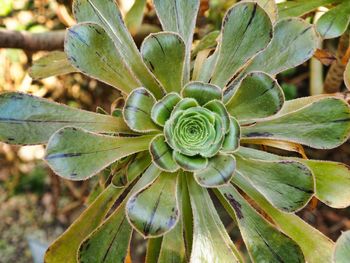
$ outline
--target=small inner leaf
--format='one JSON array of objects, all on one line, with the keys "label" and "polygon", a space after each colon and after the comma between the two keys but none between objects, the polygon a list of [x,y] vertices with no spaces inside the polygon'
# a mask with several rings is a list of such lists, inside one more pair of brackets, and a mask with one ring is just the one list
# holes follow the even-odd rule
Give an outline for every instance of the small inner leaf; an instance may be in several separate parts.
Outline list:
[{"label": "small inner leaf", "polygon": [[125,103],[123,113],[125,121],[132,130],[140,132],[144,132],[155,131],[159,130],[156,124],[152,121],[151,116],[151,112],[152,108],[155,103],[155,99],[151,93],[147,89],[143,88],[138,88],[133,91],[128,97]]},{"label": "small inner leaf", "polygon": [[208,164],[208,159],[200,156],[187,156],[180,153],[174,150],[173,157],[175,161],[183,170],[188,171],[194,171],[204,169]]},{"label": "small inner leaf", "polygon": [[182,92],[182,96],[186,98],[186,97],[195,99],[199,104],[199,105],[203,105],[207,103],[212,100],[221,100],[222,98],[222,92],[220,88],[214,85],[196,81],[194,82],[190,82],[183,88]]},{"label": "small inner leaf", "polygon": [[169,93],[154,105],[151,112],[151,117],[154,122],[163,127],[165,123],[169,118],[176,104],[181,100],[180,96],[176,93]]},{"label": "small inner leaf", "polygon": [[233,177],[236,166],[236,162],[234,157],[230,155],[217,155],[209,160],[208,166],[204,169],[194,172],[194,176],[196,180],[201,186],[206,187],[216,187],[221,186],[228,183],[231,179]]}]

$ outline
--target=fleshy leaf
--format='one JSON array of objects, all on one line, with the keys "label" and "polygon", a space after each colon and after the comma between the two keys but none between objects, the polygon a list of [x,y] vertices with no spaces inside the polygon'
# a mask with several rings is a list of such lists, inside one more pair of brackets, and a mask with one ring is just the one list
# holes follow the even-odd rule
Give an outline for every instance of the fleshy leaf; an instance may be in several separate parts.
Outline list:
[{"label": "fleshy leaf", "polygon": [[170,146],[166,143],[165,138],[163,135],[159,135],[153,139],[150,145],[150,154],[151,152],[153,162],[161,169],[170,172],[175,172],[179,167],[177,164],[173,159],[173,151]]},{"label": "fleshy leaf", "polygon": [[240,138],[240,127],[237,120],[232,117],[230,117],[230,126],[229,131],[225,136],[224,143],[223,141],[222,147],[220,151],[224,153],[231,153],[237,150],[239,146]]},{"label": "fleshy leaf", "polygon": [[103,28],[97,24],[91,23],[81,23],[83,24],[78,24],[68,29],[65,41],[65,51],[70,62],[73,66],[83,73],[93,77],[115,87],[116,88],[127,94],[131,92],[135,88],[140,86],[140,84],[126,66],[121,56],[117,52],[113,42]]},{"label": "fleshy leaf", "polygon": [[200,156],[187,156],[180,153],[176,151],[173,152],[173,157],[175,161],[180,167],[186,171],[194,171],[204,169],[208,164],[208,159]]},{"label": "fleshy leaf", "polygon": [[177,104],[172,112],[172,115],[179,111],[188,109],[189,108],[195,107],[199,105],[195,99],[189,98],[184,98]]},{"label": "fleshy leaf", "polygon": [[344,2],[333,8],[320,17],[316,24],[316,27],[318,31],[324,39],[335,38],[341,36],[345,32],[348,27],[350,20],[350,1],[344,1]]},{"label": "fleshy leaf", "polygon": [[195,26],[197,15],[199,9],[200,1],[198,0],[178,0],[170,1],[158,0],[154,0],[154,4],[157,14],[162,25],[163,30],[168,31],[176,32],[180,34],[184,41],[186,46],[186,53],[184,75],[184,85],[189,80],[190,70],[190,52],[192,45],[193,34]]},{"label": "fleshy leaf", "polygon": [[204,36],[198,43],[192,51],[191,54],[192,57],[195,57],[199,52],[203,50],[212,48],[216,46],[217,44],[217,38],[219,37],[220,33],[220,31],[216,31],[213,31]]},{"label": "fleshy leaf", "polygon": [[222,126],[225,133],[229,131],[230,125],[230,117],[226,109],[224,104],[219,100],[213,100],[204,105],[204,107],[208,109],[212,112],[213,112],[217,113],[220,117],[222,122]]},{"label": "fleshy leaf", "polygon": [[192,82],[189,82],[183,89],[181,93],[183,97],[192,98],[196,100],[199,104],[199,105],[203,105],[214,99],[219,100],[223,99],[222,98],[222,92],[220,88],[214,85],[196,81]]},{"label": "fleshy leaf", "polygon": [[306,14],[313,11],[314,10],[321,6],[336,2],[338,0],[310,0],[306,1],[289,1],[283,2],[278,4],[279,17],[281,18],[290,17],[298,17]]},{"label": "fleshy leaf", "polygon": [[84,180],[94,175],[115,161],[131,154],[147,150],[150,142],[155,135],[135,137],[117,137],[101,135],[89,132],[85,130],[69,127],[65,127],[53,134],[49,141],[47,146],[45,159],[54,172],[66,179],[75,180]]},{"label": "fleshy leaf", "polygon": [[242,137],[251,138],[262,138],[288,141],[302,144],[319,149],[328,149],[336,147],[345,142],[349,136],[350,132],[350,109],[346,102],[342,100],[334,98],[325,98],[314,102],[300,109],[281,116],[276,116],[275,118],[264,121],[258,122],[254,125],[247,127],[242,127]]},{"label": "fleshy leaf", "polygon": [[169,93],[156,103],[153,107],[151,111],[151,117],[154,122],[161,126],[164,126],[165,122],[169,119],[172,111],[177,103],[181,100],[180,96],[176,93]]},{"label": "fleshy leaf", "polygon": [[219,187],[215,192],[232,218],[235,218],[238,223],[239,228],[253,262],[285,262],[286,260],[291,263],[294,262],[304,262],[304,257],[302,251],[294,241],[279,231],[270,223],[254,210],[254,209],[239,193],[232,185]]},{"label": "fleshy leaf", "polygon": [[230,155],[217,155],[209,160],[207,167],[199,171],[194,171],[194,177],[199,184],[204,187],[216,187],[221,186],[226,184],[230,181],[234,174],[236,167],[236,162],[234,157]]},{"label": "fleshy leaf", "polygon": [[193,217],[193,242],[190,262],[195,263],[199,262],[203,263],[224,262],[243,262],[239,253],[235,247],[227,233],[225,228],[220,219],[217,213],[207,190],[199,186],[189,173],[187,176],[187,181],[190,195]]},{"label": "fleshy leaf", "polygon": [[256,2],[266,11],[270,18],[273,23],[275,23],[277,20],[278,16],[278,12],[277,5],[275,1],[276,0],[253,0],[253,2]]},{"label": "fleshy leaf", "polygon": [[125,103],[123,113],[125,121],[132,130],[140,132],[144,132],[155,131],[159,130],[156,124],[152,121],[151,116],[151,112],[152,108],[155,103],[155,99],[151,93],[149,93],[147,89],[143,88],[138,88],[133,91],[128,97]]},{"label": "fleshy leaf", "polygon": [[347,232],[343,232],[339,238],[336,243],[334,255],[334,263],[346,263],[349,261],[350,255],[350,231],[345,231]]},{"label": "fleshy leaf", "polygon": [[158,263],[166,263],[171,262],[182,263],[186,263],[186,250],[184,236],[183,217],[183,204],[182,200],[183,196],[183,188],[182,186],[184,178],[182,172],[179,172],[178,184],[177,193],[178,194],[180,215],[178,222],[173,229],[163,236],[161,247],[158,260]]},{"label": "fleshy leaf", "polygon": [[138,31],[140,26],[141,26],[147,2],[146,0],[136,0],[131,8],[127,13],[125,16],[125,23],[128,29],[132,35],[135,35]]},{"label": "fleshy leaf", "polygon": [[81,245],[78,252],[78,258],[79,262],[123,262],[126,256],[128,250],[132,232],[132,228],[128,222],[126,218],[125,211],[125,205],[121,204],[117,209],[109,218],[86,239],[84,241]]},{"label": "fleshy leaf", "polygon": [[[282,90],[277,81],[268,75],[262,72],[252,72],[243,79],[239,86],[234,92],[226,104],[226,108],[230,114],[240,121],[262,118],[268,117],[277,113],[282,108],[284,101],[284,95]],[[229,88],[223,92],[226,93],[231,93],[230,88]]]},{"label": "fleshy leaf", "polygon": [[53,51],[33,62],[32,66],[29,70],[29,75],[34,79],[40,79],[58,75],[62,75],[75,72],[77,71],[71,64],[68,59],[66,53],[59,51]]},{"label": "fleshy leaf", "polygon": [[257,3],[243,2],[235,5],[228,11],[224,19],[222,30],[222,39],[218,47],[219,49],[218,59],[211,79],[211,83],[215,84],[222,88],[226,85],[239,70],[253,57],[259,52],[267,47],[271,40],[272,36],[272,26],[270,18],[266,13]]},{"label": "fleshy leaf", "polygon": [[52,263],[60,263],[64,262],[71,263],[76,263],[76,254],[80,244],[102,221],[119,196],[123,193],[124,189],[122,188],[116,188],[112,185],[109,185],[96,199],[62,235],[50,245],[45,255],[45,262]]},{"label": "fleshy leaf", "polygon": [[158,261],[159,255],[161,248],[162,241],[163,237],[161,236],[162,237],[153,238],[149,238],[147,242],[147,249],[145,259],[145,263],[157,263]]},{"label": "fleshy leaf", "polygon": [[329,206],[335,208],[344,208],[350,206],[350,192],[347,190],[350,189],[350,171],[347,165],[341,163],[326,161],[310,160],[295,158],[283,157],[262,151],[243,147],[240,147],[239,154],[245,158],[251,158],[263,160],[295,160],[304,164],[311,170],[315,178],[315,188],[316,186],[315,196],[320,200]]},{"label": "fleshy leaf", "polygon": [[282,212],[275,208],[245,179],[238,173],[233,178],[234,183],[236,184],[258,204],[269,216],[280,230],[282,231],[297,243],[302,250],[305,257],[305,261],[309,263],[332,262],[332,256],[334,244],[330,239],[304,221],[298,216],[294,214],[290,214]]},{"label": "fleshy leaf", "polygon": [[266,161],[254,159],[246,159],[236,155],[237,165],[237,171],[243,176],[249,180],[253,186],[271,202],[274,206],[283,211],[288,212],[294,212],[304,207],[310,200],[314,192],[314,182],[312,174],[308,167],[299,162],[293,161]]},{"label": "fleshy leaf", "polygon": [[182,87],[183,73],[186,46],[181,37],[177,34],[170,32],[162,32],[160,33],[150,34],[143,42],[141,48],[141,52],[143,59],[151,72],[155,75],[167,92],[177,92],[179,93]]},{"label": "fleshy leaf", "polygon": [[282,19],[275,25],[274,36],[269,46],[255,57],[251,63],[244,72],[261,71],[273,75],[280,73],[282,71],[298,66],[312,57],[318,46],[319,40],[315,29],[313,25],[311,25],[303,20],[296,18]]},{"label": "fleshy leaf", "polygon": [[83,128],[94,132],[117,133],[132,133],[121,117],[114,117],[81,110],[63,105],[44,99],[21,93],[8,92],[0,94],[0,140],[10,144],[42,144],[46,143],[51,135],[58,130],[66,126],[71,126]]},{"label": "fleshy leaf", "polygon": [[78,252],[79,262],[123,262],[127,254],[132,231],[131,227],[125,216],[125,206],[126,202],[130,196],[132,194],[147,186],[158,177],[160,170],[153,165],[151,165],[144,173],[118,208],[87,238],[84,241],[81,245]]},{"label": "fleshy leaf", "polygon": [[324,161],[297,159],[301,162],[305,164],[310,168],[313,173],[315,177],[316,187],[316,191],[315,196],[327,205],[334,208],[344,208],[350,206],[350,171],[349,167],[341,163]]},{"label": "fleshy leaf", "polygon": [[197,76],[196,80],[201,81],[205,83],[210,82],[210,80],[214,70],[216,62],[217,62],[219,51],[218,53],[218,49],[216,49],[215,52],[206,59],[201,67],[198,77]]},{"label": "fleshy leaf", "polygon": [[173,229],[177,222],[178,221],[179,213],[176,190],[177,186],[177,174],[162,172],[152,184],[133,195],[128,201],[126,207],[127,214],[129,221],[133,226],[137,230],[145,237],[153,237],[160,236]]},{"label": "fleshy leaf", "polygon": [[122,56],[128,66],[142,84],[145,87],[152,92],[154,96],[158,99],[162,97],[164,93],[158,82],[156,80],[152,75],[145,64],[144,64],[138,49],[124,23],[118,7],[115,1],[85,0],[75,0],[73,3],[73,12],[76,19],[79,23],[89,21],[97,23],[105,29],[113,40],[116,47],[115,52],[119,52],[119,56]]}]

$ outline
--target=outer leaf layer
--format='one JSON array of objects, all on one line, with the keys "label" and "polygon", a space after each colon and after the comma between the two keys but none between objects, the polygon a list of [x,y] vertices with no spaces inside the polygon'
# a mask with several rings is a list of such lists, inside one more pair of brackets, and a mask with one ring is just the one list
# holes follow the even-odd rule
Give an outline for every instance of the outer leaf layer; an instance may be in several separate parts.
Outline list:
[{"label": "outer leaf layer", "polygon": [[118,89],[127,94],[131,92],[135,88],[140,86],[139,82],[138,82],[125,64],[122,57],[117,52],[113,42],[103,28],[97,24],[91,23],[81,23],[83,24],[78,24],[68,29],[65,41],[65,51],[71,64],[80,71],[86,74],[113,86]]},{"label": "outer leaf layer", "polygon": [[252,62],[244,72],[258,71],[262,71],[269,74],[274,75],[280,72],[299,65],[311,58],[313,54],[318,46],[318,38],[314,27],[303,20],[294,18],[280,20],[276,25],[273,38],[269,46],[262,52],[255,57]]},{"label": "outer leaf layer", "polygon": [[199,262],[203,263],[222,262],[241,262],[240,256],[227,233],[216,211],[208,193],[207,190],[199,186],[189,174],[187,177],[193,215],[194,232],[193,233],[193,241],[191,258],[190,262],[195,263]]},{"label": "outer leaf layer", "polygon": [[[247,75],[240,84],[226,104],[227,111],[239,121],[268,117],[277,113],[282,108],[284,101],[284,97],[283,92],[277,81],[268,75],[262,72],[254,72]],[[232,92],[229,87],[225,92],[225,99],[228,94]]]},{"label": "outer leaf layer", "polygon": [[283,140],[302,144],[319,149],[328,149],[336,147],[342,144],[348,137],[350,133],[350,111],[349,107],[345,101],[333,98],[325,98],[314,102],[300,109],[281,116],[278,116],[269,120],[259,122],[251,126],[242,128],[242,137],[253,138],[259,138]]},{"label": "outer leaf layer", "polygon": [[262,194],[276,207],[281,210],[287,212],[293,212],[305,206],[313,195],[314,189],[314,183],[311,171],[304,165],[298,162],[290,161],[264,161],[255,159],[247,159],[237,156],[237,171],[250,181],[253,186]]},{"label": "outer leaf layer", "polygon": [[185,44],[180,36],[171,32],[160,32],[162,33],[151,34],[145,39],[141,47],[141,54],[146,64],[150,70],[157,78],[161,83],[166,91],[166,92],[170,92],[174,91],[179,93],[182,87],[183,73],[185,54],[186,49]]},{"label": "outer leaf layer", "polygon": [[284,213],[275,208],[251,185],[243,177],[238,174],[236,174],[232,181],[236,184],[254,200],[269,216],[279,228],[299,245],[304,254],[306,262],[312,263],[327,262],[331,262],[334,245],[332,241],[316,229],[305,222],[299,217],[297,215]]},{"label": "outer leaf layer", "polygon": [[347,232],[343,232],[339,239],[337,241],[334,254],[334,262],[337,263],[346,263],[349,261],[350,255],[350,231],[345,231]]},{"label": "outer leaf layer", "polygon": [[286,260],[291,263],[304,262],[304,257],[301,250],[295,242],[277,230],[274,226],[264,219],[261,215],[257,213],[232,185],[221,187],[215,192],[231,216],[237,220],[241,233],[246,244],[251,258],[253,262],[285,262]]},{"label": "outer leaf layer", "polygon": [[110,0],[106,1],[94,0],[75,0],[73,3],[73,12],[76,19],[79,22],[91,21],[97,23],[105,29],[113,40],[116,46],[116,52],[119,52],[119,55],[122,56],[126,63],[144,87],[151,91],[156,98],[161,98],[163,95],[163,91],[159,84],[149,71],[143,62],[140,54],[131,36],[124,23],[118,7],[115,1]]},{"label": "outer leaf layer", "polygon": [[84,130],[68,127],[56,132],[50,139],[47,146],[45,159],[54,172],[67,179],[74,180],[84,180],[94,175],[115,161],[131,154],[147,150],[150,142],[154,136],[143,136],[130,138],[126,137],[116,137],[100,135],[88,132]]},{"label": "outer leaf layer", "polygon": [[137,230],[145,237],[153,237],[162,235],[172,229],[177,223],[179,214],[178,211],[178,206],[176,194],[177,182],[177,175],[169,173],[162,172],[156,180],[148,187],[136,193],[128,200],[126,208],[128,217],[130,222],[134,227]]},{"label": "outer leaf layer", "polygon": [[83,128],[93,132],[130,133],[129,129],[122,118],[120,118],[94,113],[73,108],[26,94],[9,92],[0,95],[0,140],[10,144],[41,144],[46,143],[51,135],[56,131],[66,126],[73,126]]},{"label": "outer leaf layer", "polygon": [[233,6],[226,14],[222,28],[222,40],[218,47],[219,49],[218,59],[212,76],[211,83],[215,84],[223,88],[236,73],[240,69],[244,66],[247,61],[268,45],[272,37],[272,26],[270,18],[262,8],[256,3],[240,3]]}]

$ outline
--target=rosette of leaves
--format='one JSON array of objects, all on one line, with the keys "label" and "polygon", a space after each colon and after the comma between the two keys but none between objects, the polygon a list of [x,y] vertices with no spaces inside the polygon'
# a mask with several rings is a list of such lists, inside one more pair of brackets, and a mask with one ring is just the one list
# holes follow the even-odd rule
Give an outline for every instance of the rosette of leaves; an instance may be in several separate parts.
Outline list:
[{"label": "rosette of leaves", "polygon": [[350,204],[350,174],[347,166],[339,163],[278,156],[246,146],[259,143],[302,153],[302,145],[320,149],[334,148],[345,142],[350,133],[350,109],[345,101],[335,96],[308,97],[285,102],[283,92],[273,76],[280,72],[305,62],[312,56],[318,45],[317,35],[313,26],[298,18],[281,19],[276,23],[276,6],[273,1],[242,2],[235,5],[226,13],[214,52],[198,49],[195,61],[191,61],[192,38],[200,0],[153,1],[164,31],[145,38],[139,52],[130,35],[114,1],[76,0],[72,6],[78,24],[68,29],[65,41],[65,53],[50,54],[35,65],[31,74],[43,76],[78,71],[104,82],[120,90],[125,98],[125,107],[115,109],[111,116],[79,110],[21,93],[5,93],[0,95],[0,139],[11,144],[47,144],[45,159],[54,172],[65,179],[84,180],[105,170],[110,176],[101,192],[73,224],[51,245],[46,254],[45,262],[124,262],[130,260],[129,245],[134,230],[149,239],[146,262],[243,262],[243,257],[235,247],[220,219],[209,192],[213,192],[239,228],[252,262],[331,262],[334,246],[332,241],[300,219],[294,212],[302,209],[313,196],[335,209],[346,207]]},{"label": "rosette of leaves", "polygon": [[329,39],[338,37],[342,35],[347,29],[349,25],[350,19],[350,1],[346,0],[311,0],[307,1],[299,0],[291,0],[293,1],[288,1],[278,4],[278,8],[280,12],[280,16],[281,18],[297,16],[304,16],[322,6],[326,6],[329,10],[324,13],[316,23],[317,30],[324,39]]}]

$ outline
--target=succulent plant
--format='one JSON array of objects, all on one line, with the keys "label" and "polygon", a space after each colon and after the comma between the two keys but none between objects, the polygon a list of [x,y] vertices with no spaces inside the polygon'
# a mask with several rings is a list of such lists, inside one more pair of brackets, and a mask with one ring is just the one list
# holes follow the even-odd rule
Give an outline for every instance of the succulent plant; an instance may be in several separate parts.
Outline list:
[{"label": "succulent plant", "polygon": [[78,71],[111,85],[121,91],[125,99],[124,106],[107,115],[80,110],[21,93],[4,93],[0,95],[0,139],[11,144],[47,144],[45,160],[55,173],[66,179],[83,181],[107,169],[110,177],[101,193],[70,227],[47,250],[45,262],[124,262],[129,256],[130,239],[134,230],[149,240],[147,262],[242,262],[243,258],[232,242],[217,212],[209,192],[213,193],[239,227],[252,262],[331,262],[334,246],[333,242],[294,214],[315,197],[333,208],[347,207],[350,202],[350,173],[348,167],[340,163],[311,160],[302,158],[279,156],[257,149],[255,145],[261,144],[298,152],[304,155],[302,145],[320,149],[334,148],[345,142],[350,135],[350,107],[339,95],[326,95],[302,98],[285,102],[283,92],[274,76],[280,72],[304,63],[312,56],[318,45],[318,37],[314,27],[301,19],[293,18],[277,20],[277,8],[273,1],[242,2],[235,5],[226,13],[215,50],[197,48],[195,56],[191,55],[192,39],[200,0],[153,1],[164,32],[149,35],[138,50],[124,24],[118,7],[114,1],[74,0],[73,11],[78,23],[67,30],[64,53],[54,52],[38,62],[32,72],[41,76]]}]

